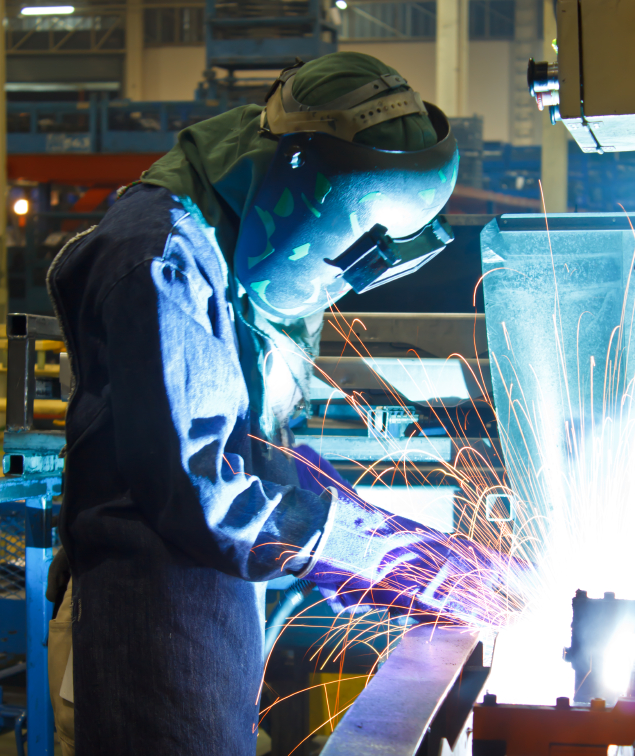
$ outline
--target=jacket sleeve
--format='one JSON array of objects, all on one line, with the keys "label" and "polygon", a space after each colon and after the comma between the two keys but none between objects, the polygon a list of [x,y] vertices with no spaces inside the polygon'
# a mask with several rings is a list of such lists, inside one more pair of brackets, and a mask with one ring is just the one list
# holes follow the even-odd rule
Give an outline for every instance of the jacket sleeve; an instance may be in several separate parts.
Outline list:
[{"label": "jacket sleeve", "polygon": [[248,399],[224,292],[224,280],[213,266],[206,268],[185,223],[173,230],[162,258],[146,260],[118,281],[103,301],[102,312],[118,468],[130,497],[154,530],[202,566],[209,566],[250,581],[267,580],[287,573],[302,574],[315,561],[316,549],[329,515],[330,498],[291,486],[281,486],[245,473],[244,459],[250,444]]}]

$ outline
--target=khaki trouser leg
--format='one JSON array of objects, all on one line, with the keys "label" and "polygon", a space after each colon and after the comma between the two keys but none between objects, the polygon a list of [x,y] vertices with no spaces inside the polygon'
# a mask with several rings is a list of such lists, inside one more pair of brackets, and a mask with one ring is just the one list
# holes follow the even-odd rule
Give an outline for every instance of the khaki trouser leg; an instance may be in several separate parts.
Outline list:
[{"label": "khaki trouser leg", "polygon": [[[72,579],[68,585],[63,601],[56,618],[49,623],[48,663],[50,693],[54,714],[55,723],[62,750],[63,756],[74,756],[75,752],[74,729],[74,705],[71,701],[61,697],[60,692],[72,649],[71,612]],[[65,695],[66,690],[69,686],[65,684]]]}]

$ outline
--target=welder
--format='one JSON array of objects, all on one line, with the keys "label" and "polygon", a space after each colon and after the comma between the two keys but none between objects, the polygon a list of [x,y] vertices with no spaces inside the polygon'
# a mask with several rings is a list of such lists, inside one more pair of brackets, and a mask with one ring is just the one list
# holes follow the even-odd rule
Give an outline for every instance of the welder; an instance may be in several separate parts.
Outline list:
[{"label": "welder", "polygon": [[[66,480],[59,528],[72,575],[72,696],[75,707],[75,743],[77,756],[210,756],[254,754],[263,663],[264,595],[267,580],[284,575],[306,576],[319,584],[335,608],[350,605],[349,590],[362,591],[390,575],[394,604],[411,607],[417,587],[399,579],[398,565],[422,559],[411,545],[434,541],[438,534],[415,523],[397,521],[360,501],[331,467],[307,448],[294,449],[288,421],[307,402],[311,360],[317,355],[323,311],[352,287],[362,291],[417,267],[394,252],[400,239],[414,238],[431,224],[449,197],[457,177],[458,153],[445,115],[419,98],[397,72],[366,54],[338,53],[282,71],[263,106],[248,105],[184,129],[175,147],[122,194],[97,227],[75,238],[59,253],[48,274],[49,291],[65,336],[75,382],[67,416]],[[437,553],[440,565],[447,555],[440,544]]]}]

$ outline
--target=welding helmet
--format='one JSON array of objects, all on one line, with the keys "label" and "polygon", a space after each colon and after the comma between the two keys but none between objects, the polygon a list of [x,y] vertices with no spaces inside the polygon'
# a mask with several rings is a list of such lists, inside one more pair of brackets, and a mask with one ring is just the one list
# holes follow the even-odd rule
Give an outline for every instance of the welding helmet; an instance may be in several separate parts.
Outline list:
[{"label": "welding helmet", "polygon": [[[327,307],[351,289],[360,293],[415,271],[441,251],[452,238],[450,228],[441,220],[434,220],[451,195],[456,182],[459,158],[456,143],[446,116],[432,104],[424,103],[399,74],[387,74],[325,105],[303,106],[293,98],[292,87],[297,68],[284,70],[270,91],[261,124],[264,134],[279,141],[266,176],[243,217],[234,259],[236,276],[256,305],[271,316],[300,318]],[[437,144],[417,151],[388,151],[351,141],[357,133],[371,126],[413,113],[427,114],[437,134]]]}]

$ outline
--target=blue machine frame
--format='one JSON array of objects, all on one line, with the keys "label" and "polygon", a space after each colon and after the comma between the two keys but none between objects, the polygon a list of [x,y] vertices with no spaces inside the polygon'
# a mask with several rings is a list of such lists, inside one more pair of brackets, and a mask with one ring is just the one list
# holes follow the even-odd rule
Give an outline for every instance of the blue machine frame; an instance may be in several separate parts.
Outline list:
[{"label": "blue machine frame", "polygon": [[[326,19],[322,0],[309,0],[306,15],[286,15],[278,17],[269,16],[241,18],[217,14],[217,0],[206,0],[206,52],[208,68],[221,68],[232,72],[236,70],[261,70],[281,68],[294,63],[299,53],[305,62],[337,50],[337,28]],[[303,33],[296,36],[276,36],[276,30],[282,27],[310,29],[310,34]],[[273,30],[270,37],[251,37],[244,34],[255,25]],[[324,39],[325,34],[330,34],[330,42]]]},{"label": "blue machine frame", "polygon": [[88,153],[97,151],[98,101],[93,94],[87,102],[7,102],[8,127],[7,144],[8,152],[12,154],[47,153]]},{"label": "blue machine frame", "polygon": [[[8,153],[13,154],[69,153],[161,153],[169,151],[175,144],[178,133],[188,125],[218,115],[222,110],[220,106],[203,101],[148,102],[133,102],[126,100],[98,101],[93,97],[89,101],[76,103],[66,102],[8,103]],[[68,131],[61,131],[65,124],[70,127]],[[76,116],[84,117],[81,121]]]},{"label": "blue machine frame", "polygon": [[[101,151],[115,153],[157,153],[169,151],[175,144],[179,132],[188,125],[213,117],[221,112],[220,107],[209,104],[203,101],[143,102],[131,102],[126,99],[100,103],[100,131]],[[120,128],[113,128],[112,121],[119,116]]]},{"label": "blue machine frame", "polygon": [[3,471],[6,477],[0,479],[0,510],[23,508],[25,519],[25,602],[15,599],[5,599],[1,604],[3,629],[12,629],[15,640],[14,652],[19,651],[24,635],[20,633],[26,611],[27,702],[26,713],[18,707],[0,706],[0,716],[5,720],[14,718],[18,753],[23,754],[22,727],[26,717],[28,756],[53,756],[53,715],[49,692],[47,648],[48,624],[52,614],[52,605],[46,598],[48,571],[52,558],[52,519],[53,497],[61,495],[64,460],[59,455],[65,443],[65,433],[53,431],[41,432],[33,429],[33,411],[36,385],[35,381],[36,339],[62,339],[56,318],[11,313],[7,323],[8,348],[7,371],[7,428],[4,439]]}]

